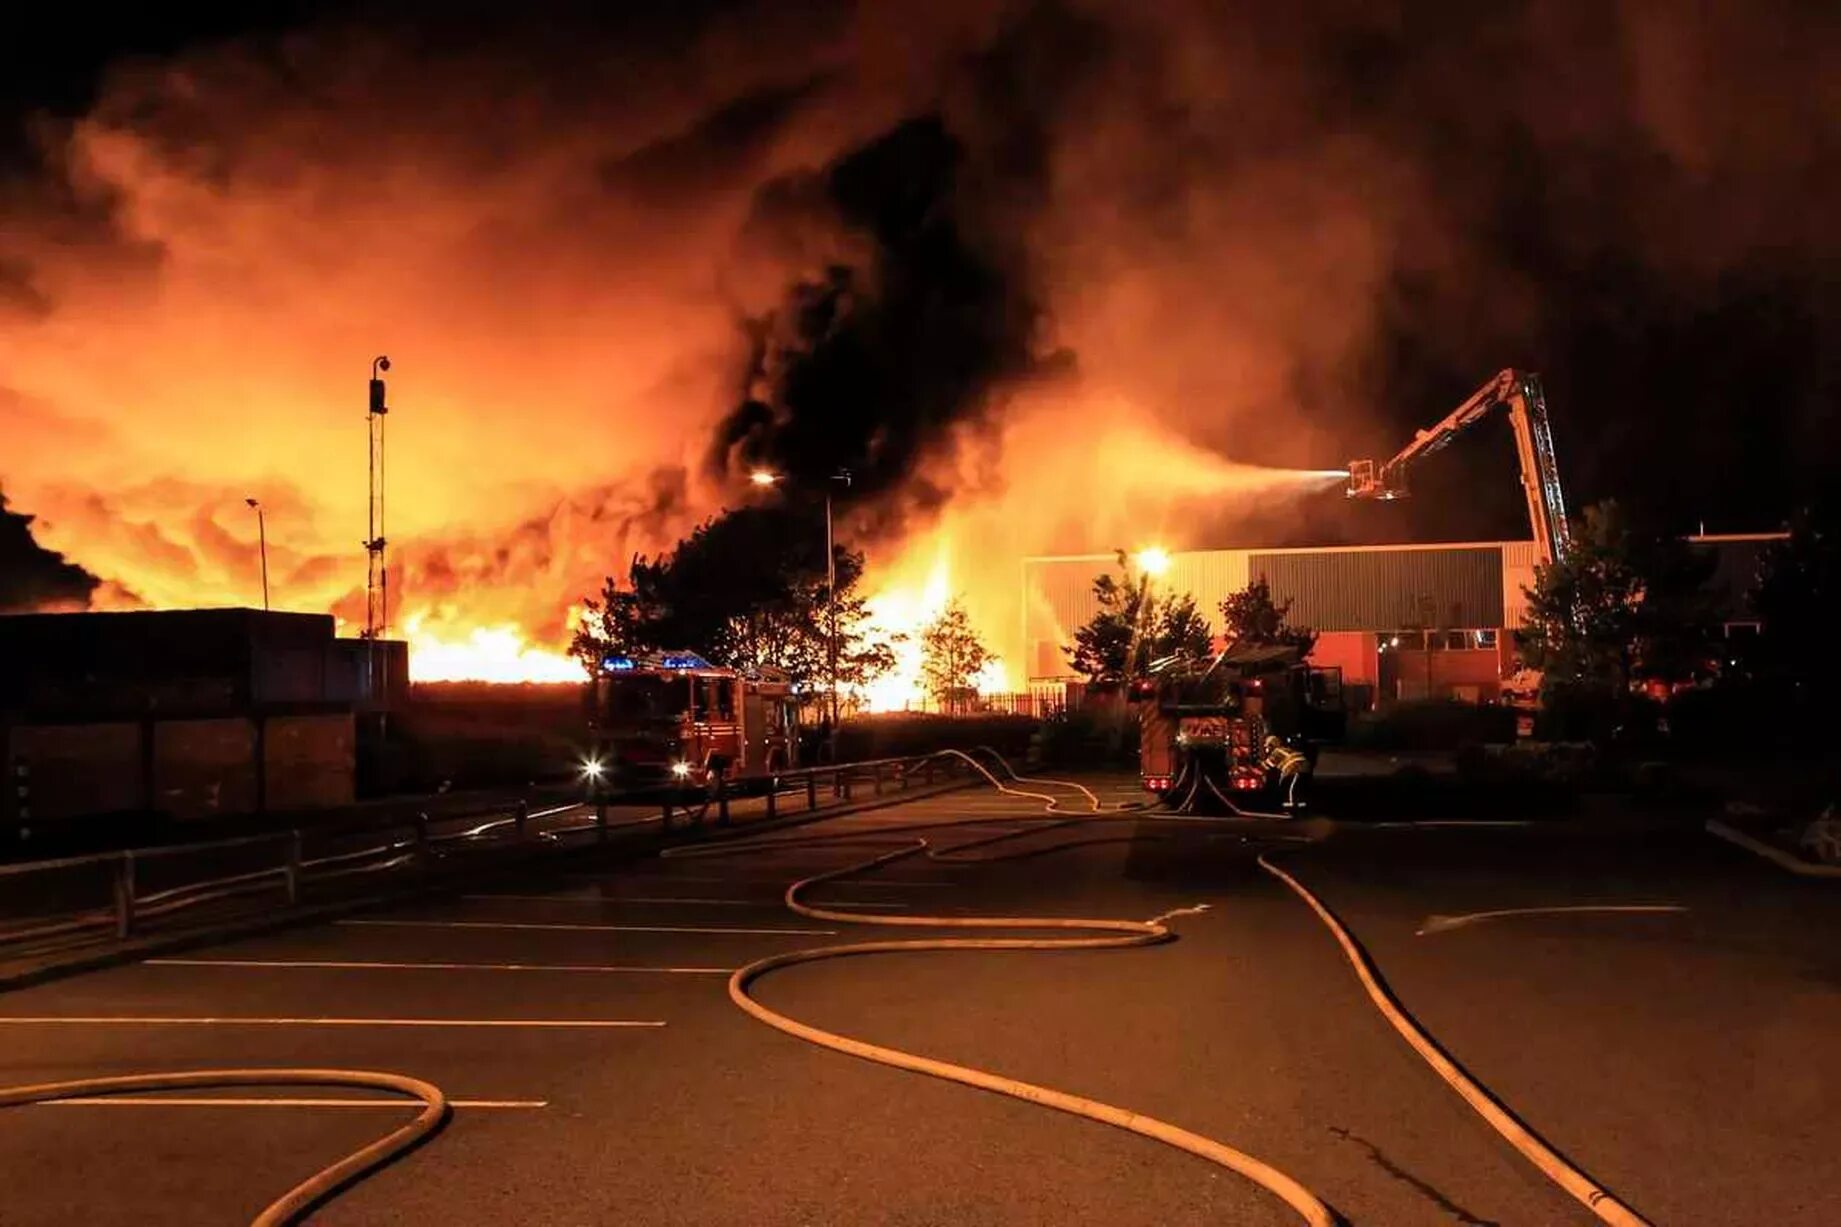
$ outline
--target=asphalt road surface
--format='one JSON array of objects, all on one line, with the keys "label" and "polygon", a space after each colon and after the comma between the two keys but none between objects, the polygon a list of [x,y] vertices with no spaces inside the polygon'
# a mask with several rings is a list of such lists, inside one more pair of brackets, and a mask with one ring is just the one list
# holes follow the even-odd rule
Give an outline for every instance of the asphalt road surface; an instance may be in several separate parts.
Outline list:
[{"label": "asphalt road surface", "polygon": [[[1002,859],[958,864],[918,856],[810,891],[810,901],[884,916],[1040,915],[1139,918],[1206,903],[1171,922],[1179,940],[1153,947],[1087,952],[930,952],[837,959],[769,974],[755,992],[770,1007],[829,1030],[1080,1094],[1159,1118],[1243,1149],[1302,1182],[1354,1224],[1554,1224],[1595,1221],[1487,1126],[1378,1015],[1322,921],[1254,859],[1266,851],[1343,917],[1420,1023],[1549,1143],[1656,1224],[1841,1223],[1840,1135],[1841,891],[1791,876],[1682,824],[1553,823],[1289,828],[1124,820],[1105,827],[1049,827],[987,850]],[[774,952],[890,936],[887,930],[793,915],[779,901],[787,882],[901,846],[898,825],[952,817],[992,823],[934,833],[940,849],[1040,816],[1038,802],[967,790],[808,826],[775,837],[856,831],[853,845],[802,845],[740,855],[631,859],[598,854],[458,895],[25,989],[0,997],[0,1084],[224,1066],[318,1066],[403,1072],[438,1083],[459,1105],[442,1135],[327,1205],[312,1221],[329,1224],[1287,1224],[1298,1219],[1249,1180],[1159,1143],[1044,1108],[823,1050],[758,1023],[728,1000],[727,970]],[[187,1099],[334,1098],[345,1104],[120,1103],[29,1106],[0,1112],[4,1224],[240,1224],[298,1179],[409,1117],[358,1092],[188,1092]],[[1109,781],[1104,800],[1136,799],[1128,781]]]}]

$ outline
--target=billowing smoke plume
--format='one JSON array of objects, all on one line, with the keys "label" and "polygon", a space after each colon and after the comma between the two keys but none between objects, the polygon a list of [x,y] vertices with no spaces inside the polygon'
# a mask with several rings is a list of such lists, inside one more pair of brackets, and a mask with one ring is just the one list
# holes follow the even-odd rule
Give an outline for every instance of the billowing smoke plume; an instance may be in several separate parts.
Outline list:
[{"label": "billowing smoke plume", "polygon": [[[1503,364],[1546,373],[1562,460],[1577,495],[1646,493],[1684,513],[1695,496],[1758,522],[1833,458],[1841,331],[1831,202],[1841,196],[1841,15],[1807,4],[1243,5],[957,0],[929,5],[672,5],[613,29],[474,16],[322,27],[211,45],[117,70],[78,120],[41,123],[40,166],[5,185],[0,258],[0,476],[44,543],[154,605],[250,599],[257,583],[248,495],[266,504],[276,596],[289,606],[355,610],[364,527],[363,380],[373,354],[393,356],[389,522],[405,611],[554,632],[562,607],[636,550],[655,551],[740,491],[740,472],[765,463],[808,486],[851,468],[855,527],[883,544],[930,524],[1006,585],[1018,551],[1282,537],[1316,514],[1272,468],[1317,469],[1392,450]],[[1458,459],[1430,473],[1416,514],[1472,536],[1514,530],[1515,489]],[[1350,530],[1325,514],[1312,534]]]},{"label": "billowing smoke plume", "polygon": [[97,578],[53,552],[45,550],[34,541],[30,532],[32,518],[8,510],[6,496],[0,491],[0,613],[84,607],[99,584]]}]

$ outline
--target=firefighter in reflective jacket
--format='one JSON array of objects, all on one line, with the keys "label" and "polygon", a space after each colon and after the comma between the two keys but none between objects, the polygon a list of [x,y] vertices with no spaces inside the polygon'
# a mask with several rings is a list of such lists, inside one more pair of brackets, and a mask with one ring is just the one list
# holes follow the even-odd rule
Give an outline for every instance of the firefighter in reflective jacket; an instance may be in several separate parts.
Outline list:
[{"label": "firefighter in reflective jacket", "polygon": [[1297,795],[1299,783],[1309,772],[1309,761],[1306,755],[1283,744],[1276,736],[1268,735],[1263,744],[1264,753],[1263,766],[1269,771],[1274,773],[1284,794],[1284,808],[1294,810],[1300,807]]}]

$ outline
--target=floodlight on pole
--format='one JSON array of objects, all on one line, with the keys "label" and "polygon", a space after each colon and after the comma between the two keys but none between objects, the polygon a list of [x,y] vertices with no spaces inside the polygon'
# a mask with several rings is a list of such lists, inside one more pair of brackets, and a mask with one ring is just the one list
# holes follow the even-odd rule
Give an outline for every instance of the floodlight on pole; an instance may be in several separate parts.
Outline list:
[{"label": "floodlight on pole", "polygon": [[270,595],[266,546],[266,537],[264,508],[255,497],[246,497],[245,502],[251,509],[255,510],[258,518],[259,540],[263,601],[263,608],[266,613],[270,608]]},{"label": "floodlight on pole", "polygon": [[1133,557],[1133,561],[1141,571],[1148,575],[1159,576],[1167,572],[1172,562],[1170,554],[1163,548],[1156,546],[1150,546],[1139,550]]}]

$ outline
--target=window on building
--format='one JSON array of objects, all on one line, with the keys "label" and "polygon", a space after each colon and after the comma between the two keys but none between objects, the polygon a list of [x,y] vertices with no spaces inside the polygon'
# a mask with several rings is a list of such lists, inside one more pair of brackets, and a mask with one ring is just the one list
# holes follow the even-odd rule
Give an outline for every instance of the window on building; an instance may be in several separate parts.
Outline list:
[{"label": "window on building", "polygon": [[1424,634],[1419,631],[1401,631],[1389,637],[1390,646],[1395,649],[1403,651],[1421,651],[1425,650]]},{"label": "window on building", "polygon": [[1498,645],[1498,631],[1494,629],[1482,629],[1474,632],[1476,649],[1485,650],[1495,650]]}]

